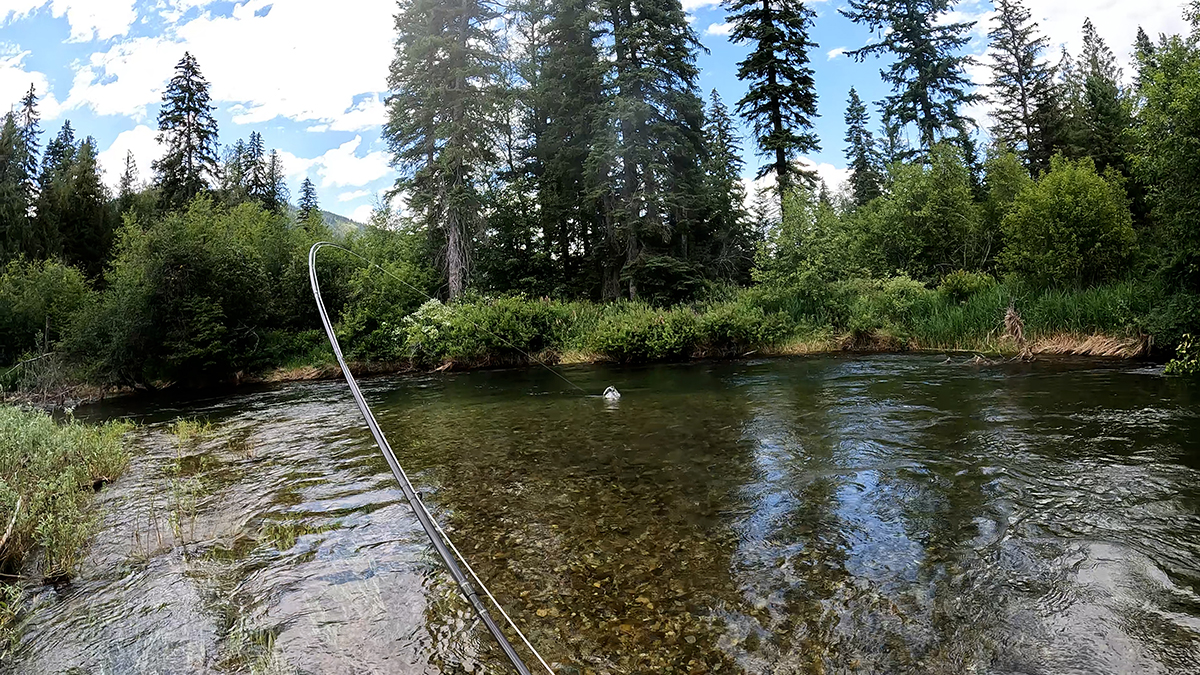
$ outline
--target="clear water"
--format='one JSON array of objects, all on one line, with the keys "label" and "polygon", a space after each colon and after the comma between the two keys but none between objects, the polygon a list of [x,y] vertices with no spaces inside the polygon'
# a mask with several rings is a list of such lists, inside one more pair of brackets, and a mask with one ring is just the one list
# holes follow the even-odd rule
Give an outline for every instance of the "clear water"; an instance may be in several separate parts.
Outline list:
[{"label": "clear water", "polygon": [[[638,369],[568,368],[567,374],[596,395],[613,383],[624,394],[619,403],[579,395],[545,371],[502,371],[369,380],[364,387],[382,425],[426,501],[503,603],[560,673],[1198,673],[1200,666],[1200,390],[1143,366],[1074,361],[978,367],[923,355],[718,363]],[[98,497],[103,523],[81,576],[67,587],[37,589],[13,670],[22,673],[444,673],[509,672],[445,574],[358,416],[344,382],[295,384],[191,401],[123,400],[77,412],[95,419],[127,415],[142,422],[128,474]],[[166,429],[175,418],[210,420],[212,436],[181,442]]]}]

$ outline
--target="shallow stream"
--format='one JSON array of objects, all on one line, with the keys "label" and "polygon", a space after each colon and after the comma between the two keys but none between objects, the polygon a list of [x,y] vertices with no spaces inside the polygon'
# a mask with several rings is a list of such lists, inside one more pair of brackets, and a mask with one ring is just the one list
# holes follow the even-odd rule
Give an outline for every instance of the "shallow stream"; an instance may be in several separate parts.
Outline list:
[{"label": "shallow stream", "polygon": [[[590,393],[615,384],[624,397],[617,403],[579,395],[546,371],[516,370],[370,379],[363,387],[394,447],[431,509],[527,634],[560,673],[1200,673],[1200,390],[1144,365],[1056,361],[988,366],[907,355],[709,363],[629,369],[577,368],[564,371]],[[81,575],[67,587],[38,589],[13,668],[20,673],[509,673],[453,587],[365,429],[343,381],[292,384],[193,400],[119,400],[75,412],[86,419],[130,417],[139,422],[129,472],[97,497],[103,523]],[[176,419],[210,421],[212,428],[187,437],[170,433]]]}]

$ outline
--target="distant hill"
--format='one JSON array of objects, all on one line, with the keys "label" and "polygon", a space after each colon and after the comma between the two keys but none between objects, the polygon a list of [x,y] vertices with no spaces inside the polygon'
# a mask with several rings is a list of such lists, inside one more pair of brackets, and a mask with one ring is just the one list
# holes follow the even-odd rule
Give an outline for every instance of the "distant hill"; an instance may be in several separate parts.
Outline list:
[{"label": "distant hill", "polygon": [[355,230],[362,230],[366,225],[349,218],[328,211],[322,210],[321,212],[325,223],[335,232],[340,233],[344,233]]},{"label": "distant hill", "polygon": [[[358,231],[364,229],[366,225],[353,220],[344,216],[324,210],[320,210],[324,221],[335,233],[344,234],[353,231]],[[289,205],[288,210],[290,215],[294,218],[296,217],[298,210],[295,206]]]}]

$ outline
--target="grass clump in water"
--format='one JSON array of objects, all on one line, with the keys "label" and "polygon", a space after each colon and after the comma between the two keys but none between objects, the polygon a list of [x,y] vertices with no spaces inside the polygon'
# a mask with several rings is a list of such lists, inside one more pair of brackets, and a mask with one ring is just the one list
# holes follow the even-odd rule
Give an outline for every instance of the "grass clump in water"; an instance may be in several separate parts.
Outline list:
[{"label": "grass clump in water", "polygon": [[[94,532],[97,520],[90,507],[93,494],[120,475],[128,465],[128,456],[122,447],[121,438],[132,426],[128,423],[108,423],[97,427],[72,421],[61,425],[47,414],[0,405],[0,529],[0,570],[6,580],[17,580],[29,555],[37,553],[37,574],[46,582],[65,582],[75,573],[82,558],[84,545]],[[21,593],[18,586],[0,582],[0,640],[7,645],[14,639],[13,628]]]}]

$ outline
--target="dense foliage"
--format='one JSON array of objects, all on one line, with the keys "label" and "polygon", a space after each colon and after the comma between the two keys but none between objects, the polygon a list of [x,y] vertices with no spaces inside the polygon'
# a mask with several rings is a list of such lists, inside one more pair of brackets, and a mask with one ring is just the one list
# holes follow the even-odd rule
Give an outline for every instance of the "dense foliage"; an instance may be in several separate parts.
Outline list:
[{"label": "dense foliage", "polygon": [[[566,0],[447,6],[428,0],[406,0],[399,6],[386,135],[401,175],[402,214],[385,202],[367,226],[346,228],[322,217],[313,183],[306,179],[291,207],[280,157],[257,131],[222,149],[200,65],[186,54],[166,91],[159,124],[164,153],[147,185],[128,156],[115,195],[103,187],[93,139],[79,140],[68,122],[44,145],[34,90],[3,117],[0,133],[0,349],[6,387],[47,361],[96,383],[151,386],[232,381],[278,367],[329,362],[308,292],[305,252],[314,241],[333,239],[380,264],[372,268],[331,249],[322,254],[319,273],[340,334],[353,358],[422,366],[519,363],[538,353],[547,358],[640,361],[825,347],[1010,349],[1002,320],[1010,308],[1024,318],[1027,337],[1098,332],[1154,344],[1168,354],[1200,325],[1200,11],[1191,36],[1138,37],[1132,87],[1092,22],[1083,23],[1081,52],[1052,67],[1044,54],[1047,42],[1019,0],[1001,0],[989,35],[998,101],[985,161],[977,157],[963,45],[971,25],[953,22],[953,1],[893,3],[851,0],[844,13],[879,34],[855,55],[895,57],[883,74],[894,90],[879,104],[879,132],[857,90],[848,91],[845,143],[851,178],[841,192],[807,180],[797,157],[817,146],[810,129],[817,99],[808,59],[814,13],[803,4],[729,2],[731,25],[751,51],[741,69],[750,89],[737,108],[754,136],[739,139],[734,116],[714,91],[705,107],[698,90],[698,40],[678,0]],[[762,169],[777,179],[747,206],[742,143],[769,155]]]}]

